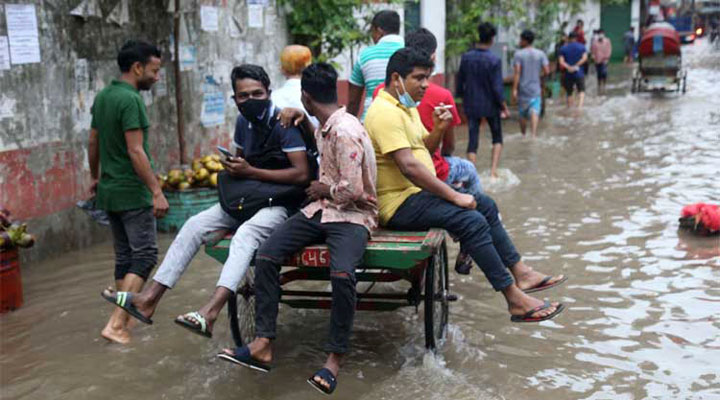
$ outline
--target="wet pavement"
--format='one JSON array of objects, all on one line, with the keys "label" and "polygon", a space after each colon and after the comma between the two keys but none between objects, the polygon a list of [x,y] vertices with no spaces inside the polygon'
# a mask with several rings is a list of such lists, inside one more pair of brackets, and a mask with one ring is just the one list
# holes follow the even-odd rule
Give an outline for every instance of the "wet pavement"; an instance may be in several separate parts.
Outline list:
[{"label": "wet pavement", "polygon": [[[718,399],[720,390],[720,238],[698,238],[677,232],[677,218],[682,205],[697,201],[720,202],[720,55],[701,42],[685,48],[684,60],[689,70],[687,94],[630,94],[629,68],[614,65],[607,98],[596,98],[591,89],[583,112],[570,112],[551,104],[537,140],[522,139],[515,122],[505,124],[504,179],[488,188],[500,206],[506,226],[526,261],[539,270],[571,276],[565,286],[539,294],[564,302],[569,308],[555,320],[538,324],[511,324],[501,295],[494,293],[478,269],[468,278],[451,273],[451,288],[461,299],[451,305],[449,336],[437,357],[423,351],[422,307],[387,313],[358,312],[353,338],[354,349],[342,370],[335,398],[344,399],[691,399]],[[131,346],[110,345],[98,336],[113,307],[99,297],[100,289],[111,283],[112,249],[110,243],[63,255],[22,269],[26,303],[20,310],[0,316],[0,399],[232,399],[312,399],[321,396],[304,382],[323,362],[322,346],[329,313],[281,308],[275,370],[265,376],[215,359],[215,352],[231,342],[225,314],[219,319],[210,341],[179,328],[171,321],[176,315],[199,308],[211,294],[221,266],[201,253],[178,286],[164,297],[151,326],[137,326]],[[483,138],[478,162],[481,172],[488,168],[489,139]],[[161,245],[166,250],[172,237],[162,236]]]}]

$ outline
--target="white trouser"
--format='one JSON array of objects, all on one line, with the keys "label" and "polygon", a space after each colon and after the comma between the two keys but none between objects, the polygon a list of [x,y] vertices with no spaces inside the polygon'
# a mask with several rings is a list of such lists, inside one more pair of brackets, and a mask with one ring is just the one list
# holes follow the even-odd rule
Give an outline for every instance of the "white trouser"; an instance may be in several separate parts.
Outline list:
[{"label": "white trouser", "polygon": [[190,218],[183,226],[172,243],[162,263],[152,279],[169,288],[174,287],[203,243],[203,238],[207,233],[218,230],[228,230],[237,229],[231,241],[228,257],[223,267],[217,286],[222,286],[234,292],[244,276],[251,262],[255,252],[277,227],[287,219],[288,215],[287,209],[283,207],[269,207],[261,209],[250,219],[240,225],[238,221],[223,211],[220,205],[216,204],[210,208]]}]

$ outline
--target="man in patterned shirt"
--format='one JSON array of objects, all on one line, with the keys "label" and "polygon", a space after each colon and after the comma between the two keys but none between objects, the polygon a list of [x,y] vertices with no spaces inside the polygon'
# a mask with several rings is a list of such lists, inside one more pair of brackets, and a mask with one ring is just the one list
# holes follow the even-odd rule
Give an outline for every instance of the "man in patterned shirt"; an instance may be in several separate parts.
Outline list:
[{"label": "man in patterned shirt", "polygon": [[[356,303],[355,269],[361,263],[371,231],[377,226],[376,175],[376,159],[370,140],[359,120],[337,104],[336,84],[337,74],[331,65],[319,62],[308,67],[303,71],[301,83],[303,105],[309,114],[318,118],[321,127],[314,131],[321,159],[318,181],[313,181],[307,191],[308,197],[313,201],[278,228],[257,252],[255,289],[256,301],[256,338],[249,345],[234,349],[225,349],[218,357],[257,370],[268,371],[272,356],[271,342],[276,336],[276,323],[281,292],[279,277],[279,271],[283,261],[309,244],[327,242],[330,254],[330,273],[332,289],[332,303],[329,339],[325,348],[329,355],[323,368],[316,372],[307,382],[328,395],[334,391],[341,359],[348,350]],[[281,115],[282,125],[306,123],[307,119],[302,110],[284,109]]]},{"label": "man in patterned shirt", "polygon": [[365,92],[362,120],[372,101],[372,95],[376,87],[384,81],[386,68],[390,57],[398,50],[404,47],[404,38],[399,35],[400,27],[400,17],[397,12],[389,10],[383,10],[374,15],[371,25],[371,33],[372,39],[375,44],[362,50],[359,55],[358,60],[354,66],[349,81],[349,98],[347,110],[352,115],[359,116],[361,102],[364,88]]}]

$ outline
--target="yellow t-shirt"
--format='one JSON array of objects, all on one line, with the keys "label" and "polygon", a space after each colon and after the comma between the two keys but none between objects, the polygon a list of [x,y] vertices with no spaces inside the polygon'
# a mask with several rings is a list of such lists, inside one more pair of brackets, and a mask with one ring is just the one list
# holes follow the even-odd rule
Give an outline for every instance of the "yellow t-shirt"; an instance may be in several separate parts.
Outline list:
[{"label": "yellow t-shirt", "polygon": [[379,208],[379,219],[381,224],[386,225],[404,201],[413,194],[420,192],[420,188],[416,186],[404,176],[390,154],[399,149],[410,148],[415,158],[428,168],[429,172],[434,175],[435,171],[431,156],[425,145],[423,140],[428,134],[420,119],[417,109],[413,108],[409,109],[403,106],[392,96],[384,90],[379,91],[378,95],[369,108],[365,118],[365,126],[373,145],[376,156],[377,168],[377,189]]}]

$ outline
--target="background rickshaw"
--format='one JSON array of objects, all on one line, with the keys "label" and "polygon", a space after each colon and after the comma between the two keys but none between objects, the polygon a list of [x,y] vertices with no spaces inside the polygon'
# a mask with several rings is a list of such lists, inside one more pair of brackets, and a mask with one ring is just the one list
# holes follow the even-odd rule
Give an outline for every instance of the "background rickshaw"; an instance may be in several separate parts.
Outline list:
[{"label": "background rickshaw", "polygon": [[638,47],[638,64],[633,73],[631,89],[632,93],[650,91],[672,91],[686,93],[686,80],[687,74],[682,65],[681,44],[679,35],[673,26],[667,23],[661,22],[651,24],[643,34]]}]

